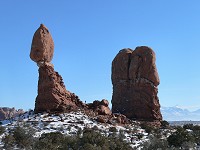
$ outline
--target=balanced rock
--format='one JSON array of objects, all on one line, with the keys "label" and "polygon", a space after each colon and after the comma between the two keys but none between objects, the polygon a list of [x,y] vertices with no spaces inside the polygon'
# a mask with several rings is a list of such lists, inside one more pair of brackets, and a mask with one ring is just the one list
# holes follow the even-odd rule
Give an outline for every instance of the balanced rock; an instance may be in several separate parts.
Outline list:
[{"label": "balanced rock", "polygon": [[36,31],[33,37],[32,42],[30,57],[32,60],[39,64],[42,63],[46,62],[50,62],[52,60],[54,51],[54,43],[51,35],[48,29],[42,24],[41,24],[39,28]]},{"label": "balanced rock", "polygon": [[55,71],[53,65],[49,62],[51,61],[53,57],[54,47],[53,40],[50,33],[46,27],[42,24],[40,24],[42,25],[38,28],[33,37],[30,55],[30,58],[38,64],[39,70],[38,92],[38,94],[35,103],[35,110],[33,110],[37,113],[46,111],[47,112],[63,112],[76,109],[81,107],[84,108],[85,106],[74,93],[72,93],[66,90],[62,77]]},{"label": "balanced rock", "polygon": [[155,60],[156,60],[154,51],[150,48],[145,46],[141,46],[136,48],[135,50],[127,49],[123,49],[117,54],[112,63],[112,82],[113,86],[112,107],[112,113],[120,113],[126,116],[131,119],[144,120],[150,121],[157,120],[162,120],[162,116],[160,112],[160,106],[158,97],[157,96],[158,90],[157,86],[160,84],[158,73],[156,67]]}]

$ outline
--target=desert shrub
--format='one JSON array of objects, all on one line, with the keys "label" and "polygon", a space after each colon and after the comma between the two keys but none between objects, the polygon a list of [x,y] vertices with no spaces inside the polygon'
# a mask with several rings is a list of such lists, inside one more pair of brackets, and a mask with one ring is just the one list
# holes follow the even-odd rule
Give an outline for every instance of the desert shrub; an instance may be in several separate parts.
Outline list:
[{"label": "desert shrub", "polygon": [[193,131],[198,130],[200,130],[200,126],[199,125],[195,125],[194,127],[193,125]]},{"label": "desert shrub", "polygon": [[[184,130],[188,129],[192,130],[190,131],[190,135],[192,135],[194,139],[195,143],[200,144],[200,126],[198,125],[189,124],[185,124],[184,126],[183,124],[183,129],[186,129]],[[188,145],[192,145],[191,142],[185,142],[187,143],[191,143]]]},{"label": "desert shrub", "polygon": [[17,146],[18,148],[23,149],[31,149],[31,148],[33,144],[35,139],[32,135],[34,134],[34,130],[30,127],[29,126],[23,127],[17,126],[17,127],[10,131],[10,133],[3,138],[2,141],[4,144],[4,148],[7,149],[12,149]]},{"label": "desert shrub", "polygon": [[70,124],[67,128],[68,131],[71,131],[72,126]]},{"label": "desert shrub", "polygon": [[193,127],[192,131],[193,129],[192,134],[193,135],[195,139],[195,144],[196,142],[199,146],[200,142],[200,126],[197,125],[193,126]]},{"label": "desert shrub", "polygon": [[107,145],[106,141],[106,137],[101,135],[99,132],[96,132],[91,130],[90,132],[85,132],[83,133],[83,137],[82,137],[80,142],[83,146],[85,144],[83,143],[88,143],[94,145],[102,146],[106,143]]},{"label": "desert shrub", "polygon": [[12,131],[11,131],[9,135],[5,136],[2,141],[4,144],[4,148],[7,150],[11,150],[16,148],[21,149],[25,149],[32,150],[30,149],[39,150],[70,150],[68,149],[77,150],[126,150],[130,150],[132,149],[129,144],[124,141],[123,140],[123,135],[120,135],[124,133],[121,130],[119,135],[119,137],[108,137],[103,135],[99,132],[95,131],[91,129],[85,129],[83,130],[79,129],[82,135],[83,136],[78,136],[80,135],[76,134],[73,136],[66,136],[60,133],[61,132],[56,132],[46,133],[42,134],[40,138],[33,138],[32,133],[27,131],[28,128],[17,127]]},{"label": "desert shrub", "polygon": [[8,134],[10,135],[6,135],[2,140],[2,141],[4,144],[3,148],[7,150],[13,150],[13,148],[16,144],[15,143],[15,139],[12,134]]},{"label": "desert shrub", "polygon": [[95,125],[92,129],[97,131],[98,130],[100,129]]},{"label": "desert shrub", "polygon": [[169,127],[169,123],[165,120],[164,120],[162,121],[161,122],[161,128],[165,128]]},{"label": "desert shrub", "polygon": [[76,136],[65,136],[63,141],[62,142],[62,148],[61,146],[60,150],[69,150],[67,149],[71,150],[70,149],[74,150],[79,149],[80,146],[79,141],[79,136],[78,135]]},{"label": "desert shrub", "polygon": [[193,130],[194,126],[193,124],[187,124],[183,125],[184,130],[185,129],[189,129]]},{"label": "desert shrub", "polygon": [[42,134],[38,141],[36,143],[35,141],[34,149],[37,150],[56,150],[62,147],[63,139],[64,141],[64,136],[59,132],[53,132],[49,133],[46,133]]},{"label": "desert shrub", "polygon": [[101,147],[92,145],[92,144],[87,143],[85,144],[84,144],[82,148],[79,150],[101,150]]},{"label": "desert shrub", "polygon": [[80,128],[78,128],[77,133],[78,136],[81,136],[83,132],[84,131]]},{"label": "desert shrub", "polygon": [[148,133],[150,133],[154,131],[154,127],[151,126],[146,123],[143,123],[140,125],[142,129],[143,129]]},{"label": "desert shrub", "polygon": [[118,137],[121,141],[122,140],[126,137],[123,130],[119,130],[119,134]]},{"label": "desert shrub", "polygon": [[13,132],[13,136],[16,143],[19,148],[30,148],[32,146],[34,139],[32,135],[33,135],[33,131],[32,133],[33,129],[32,131],[31,128],[26,129],[26,130],[23,128],[18,126],[18,127],[15,128]]},{"label": "desert shrub", "polygon": [[193,144],[195,140],[193,136],[187,131],[183,128],[181,127],[177,127],[177,131],[171,134],[167,139],[168,142],[170,146],[178,147],[182,147],[180,146],[185,142],[193,142]]},{"label": "desert shrub", "polygon": [[[107,140],[109,141],[109,150],[131,150],[132,149],[130,145],[124,141],[119,139],[111,139]],[[103,148],[102,150],[104,150]]]},{"label": "desert shrub", "polygon": [[65,139],[63,142],[63,146],[61,149],[63,150],[72,148],[71,149],[77,150],[75,149],[86,150],[129,150],[133,149],[129,146],[129,144],[118,138],[107,137],[102,135],[98,132],[93,131],[93,130],[86,129],[83,131],[83,135],[81,138],[78,136],[77,135],[72,137],[65,137]]},{"label": "desert shrub", "polygon": [[117,138],[118,136],[116,132],[112,132],[110,133],[109,133],[108,137],[111,138]]},{"label": "desert shrub", "polygon": [[167,140],[163,139],[158,139],[158,138],[154,136],[150,136],[149,139],[150,140],[144,143],[143,143],[142,147],[143,146],[142,150],[155,150],[159,149],[162,150],[166,150],[168,148],[168,144]]},{"label": "desert shrub", "polygon": [[117,132],[117,131],[116,127],[110,127],[109,130],[111,132]]},{"label": "desert shrub", "polygon": [[5,127],[1,126],[0,127],[0,135],[4,133],[5,131]]},{"label": "desert shrub", "polygon": [[23,149],[31,149],[33,142],[34,144],[33,132],[32,132],[33,130],[29,127],[26,128],[26,129],[19,126],[17,126],[17,127],[10,131],[10,133],[3,138],[2,141],[4,144],[4,148],[7,149],[12,149],[17,146],[18,148]]},{"label": "desert shrub", "polygon": [[143,138],[145,136],[141,133],[140,133],[136,134],[136,135],[139,140]]},{"label": "desert shrub", "polygon": [[182,149],[188,150],[195,149],[196,144],[193,142],[189,141],[187,142],[183,142],[181,146]]}]

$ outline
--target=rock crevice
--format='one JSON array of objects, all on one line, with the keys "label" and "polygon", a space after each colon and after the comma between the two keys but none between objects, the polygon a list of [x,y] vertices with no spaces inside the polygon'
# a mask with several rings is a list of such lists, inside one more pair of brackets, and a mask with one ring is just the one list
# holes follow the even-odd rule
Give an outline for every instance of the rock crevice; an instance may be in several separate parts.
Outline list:
[{"label": "rock crevice", "polygon": [[153,50],[146,46],[136,47],[135,50],[128,49],[124,49],[119,52],[114,59],[112,63],[112,82],[113,86],[112,107],[112,113],[120,113],[126,115],[128,118],[140,120],[150,120],[148,121],[157,120],[162,120],[162,116],[160,112],[160,107],[159,100],[157,96],[158,90],[157,86],[158,86],[160,82],[155,63],[155,54]]}]

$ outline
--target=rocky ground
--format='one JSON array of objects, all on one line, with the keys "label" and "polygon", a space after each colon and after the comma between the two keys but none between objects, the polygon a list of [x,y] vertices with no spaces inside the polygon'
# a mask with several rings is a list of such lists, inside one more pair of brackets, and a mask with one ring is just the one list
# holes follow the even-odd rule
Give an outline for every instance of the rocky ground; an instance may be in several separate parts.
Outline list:
[{"label": "rocky ground", "polygon": [[15,127],[20,126],[22,127],[27,125],[27,123],[31,127],[36,131],[34,135],[36,137],[40,137],[43,133],[47,133],[60,131],[62,134],[71,135],[75,135],[80,129],[89,128],[91,129],[100,131],[102,135],[108,136],[112,134],[114,132],[118,135],[123,132],[124,137],[124,141],[126,141],[134,148],[139,148],[141,144],[148,140],[148,133],[144,132],[146,131],[140,127],[138,122],[132,121],[132,123],[128,124],[113,124],[103,123],[97,122],[97,117],[90,117],[80,111],[67,113],[57,114],[42,113],[34,114],[34,112],[33,111],[29,111],[17,117],[7,120],[2,121],[2,126],[6,128],[6,132],[0,137],[0,144],[2,148],[4,144],[1,140],[2,138],[8,134],[9,134],[9,131],[13,130]]},{"label": "rocky ground", "polygon": [[[105,137],[111,137],[120,138],[126,143],[132,147],[129,149],[138,150],[142,150],[163,149],[167,150],[186,149],[200,149],[199,145],[200,141],[199,139],[200,135],[200,126],[198,125],[187,124],[183,126],[169,126],[168,122],[164,121],[161,122],[161,127],[149,126],[150,125],[146,122],[131,121],[130,119],[127,123],[118,123],[120,114],[113,114],[109,121],[105,122],[98,119],[100,115],[94,116],[90,115],[86,115],[87,113],[82,110],[79,110],[67,113],[58,113],[54,114],[48,113],[39,113],[35,114],[34,111],[30,110],[16,117],[9,119],[1,121],[0,130],[0,149],[6,150],[4,141],[6,136],[8,140],[13,140],[8,138],[10,134],[13,134],[13,131],[20,127],[25,129],[24,131],[30,130],[33,131],[31,136],[35,138],[39,139],[45,134],[58,132],[66,136],[74,137],[78,135],[82,136],[84,130],[91,130],[99,133]],[[20,149],[17,144],[12,147],[12,149]],[[2,132],[1,128],[4,128],[4,131]]]}]

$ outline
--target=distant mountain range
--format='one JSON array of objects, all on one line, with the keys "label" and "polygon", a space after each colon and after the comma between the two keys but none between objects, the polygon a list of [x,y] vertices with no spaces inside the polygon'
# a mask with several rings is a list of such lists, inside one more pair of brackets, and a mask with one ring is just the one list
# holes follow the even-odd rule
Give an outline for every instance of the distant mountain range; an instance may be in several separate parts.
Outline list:
[{"label": "distant mountain range", "polygon": [[186,109],[183,109],[177,106],[173,106],[175,107],[161,107],[161,111],[163,118],[163,120],[172,121],[200,121],[200,109],[199,109],[195,111],[190,111]]},{"label": "distant mountain range", "polygon": [[[186,109],[183,109],[177,106],[173,106],[175,107],[161,107],[161,111],[163,118],[163,120],[170,121],[200,121],[200,109],[199,109],[195,111],[190,111]],[[22,114],[25,112],[21,109],[17,110],[15,108],[1,107],[0,108],[0,120],[3,120],[9,118],[14,117],[20,114]]]}]

